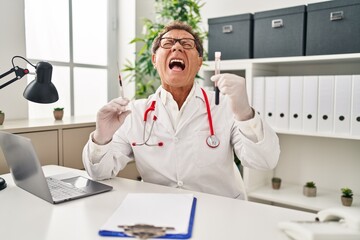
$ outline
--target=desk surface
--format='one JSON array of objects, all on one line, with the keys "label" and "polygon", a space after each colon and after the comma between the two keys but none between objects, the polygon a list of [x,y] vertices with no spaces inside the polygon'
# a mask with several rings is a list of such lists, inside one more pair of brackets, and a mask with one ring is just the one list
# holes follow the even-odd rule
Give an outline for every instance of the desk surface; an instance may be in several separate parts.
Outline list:
[{"label": "desk surface", "polygon": [[[25,239],[48,240],[62,239],[73,240],[84,239],[88,240],[101,239],[115,239],[107,237],[98,236],[98,230],[119,206],[127,193],[188,193],[189,191],[120,178],[111,179],[102,182],[114,186],[113,191],[56,205],[51,204],[15,186],[10,174],[5,174],[1,176],[7,181],[8,187],[0,192],[0,239],[13,240]],[[277,223],[281,221],[294,220],[314,220],[315,214],[255,203],[196,192],[192,192],[198,200],[192,239],[202,240],[223,239],[231,240],[236,239],[273,239],[288,239],[286,235],[277,228]],[[65,173],[71,171],[87,176],[86,172],[57,166],[46,166],[42,168],[46,176]]]}]

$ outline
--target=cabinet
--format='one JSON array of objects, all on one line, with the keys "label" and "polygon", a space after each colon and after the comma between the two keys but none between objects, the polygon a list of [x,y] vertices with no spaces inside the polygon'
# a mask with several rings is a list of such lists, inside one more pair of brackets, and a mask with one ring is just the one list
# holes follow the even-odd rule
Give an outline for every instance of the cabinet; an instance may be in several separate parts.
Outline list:
[{"label": "cabinet", "polygon": [[[340,188],[347,186],[352,188],[355,196],[353,206],[360,207],[359,195],[360,191],[360,157],[360,136],[342,135],[331,133],[308,132],[287,130],[276,130],[280,140],[281,154],[277,167],[271,171],[260,171],[244,168],[243,177],[250,200],[276,205],[291,207],[315,212],[324,208],[341,206],[340,195]],[[258,59],[236,60],[226,60],[221,62],[221,72],[234,73],[246,78],[247,90],[250,102],[253,100],[253,78],[261,76],[300,76],[323,75],[343,75],[360,74],[360,54],[350,54],[327,55]],[[200,73],[204,79],[200,84],[206,88],[213,88],[213,83],[208,80],[214,73],[214,62],[209,61],[202,69]],[[308,181],[314,181],[318,189],[318,195],[314,198],[309,198],[302,195],[302,186]],[[272,176],[283,178],[281,190],[272,190],[270,182]]]},{"label": "cabinet", "polygon": [[[82,149],[86,142],[90,133],[95,127],[95,123],[93,117],[84,117],[78,118],[71,117],[63,119],[62,121],[55,121],[51,119],[13,120],[8,120],[0,127],[0,131],[6,131],[14,134],[18,134],[31,139],[32,143],[39,158],[41,165],[59,165],[83,169],[81,155]],[[9,170],[7,166],[3,155],[0,148],[0,173],[7,173]]]},{"label": "cabinet", "polygon": [[57,144],[58,132],[54,130],[51,130],[47,131],[43,131],[35,133],[36,132],[20,133],[18,134],[28,138],[30,138],[32,142],[42,165],[58,165],[59,163],[58,147]]},{"label": "cabinet", "polygon": [[[31,140],[38,155],[41,165],[59,165],[59,158],[57,142],[58,134],[57,130],[48,130],[50,131],[30,132],[22,132],[16,133],[30,139]],[[0,174],[6,173],[9,171],[2,152],[0,147]]]},{"label": "cabinet", "polygon": [[[91,117],[68,117],[70,118],[65,118],[61,121],[55,121],[52,119],[16,120],[8,120],[0,127],[0,131],[6,131],[11,133],[18,134],[31,139],[40,161],[41,165],[59,165],[79,169],[84,169],[82,161],[82,150],[89,138],[90,133],[95,130],[95,118]],[[136,180],[140,178],[134,162],[130,162],[118,175],[122,177]],[[10,172],[5,161],[1,148],[0,149],[0,174],[6,173]]]},{"label": "cabinet", "polygon": [[90,133],[95,130],[95,126],[91,126],[87,127],[75,128],[63,129],[62,132],[62,157],[64,166],[79,169],[84,169],[82,161],[82,150],[89,138]]}]

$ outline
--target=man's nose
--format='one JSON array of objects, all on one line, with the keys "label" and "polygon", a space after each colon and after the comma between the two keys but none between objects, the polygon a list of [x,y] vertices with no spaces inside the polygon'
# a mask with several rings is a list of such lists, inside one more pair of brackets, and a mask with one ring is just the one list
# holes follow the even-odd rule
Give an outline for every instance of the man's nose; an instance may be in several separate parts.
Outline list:
[{"label": "man's nose", "polygon": [[177,43],[176,41],[172,48],[172,51],[178,51],[176,50],[180,51],[183,51],[183,47],[180,43],[178,40]]}]

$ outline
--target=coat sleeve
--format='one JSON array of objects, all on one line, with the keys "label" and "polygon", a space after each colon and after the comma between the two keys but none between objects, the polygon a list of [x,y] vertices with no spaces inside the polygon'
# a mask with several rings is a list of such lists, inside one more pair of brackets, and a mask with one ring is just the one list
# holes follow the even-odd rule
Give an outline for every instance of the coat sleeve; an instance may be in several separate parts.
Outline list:
[{"label": "coat sleeve", "polygon": [[235,121],[232,131],[232,143],[234,147],[234,150],[237,156],[240,160],[243,166],[255,169],[262,170],[269,170],[275,168],[278,162],[280,151],[279,139],[274,130],[256,114],[254,118],[245,122]]},{"label": "coat sleeve", "polygon": [[89,176],[96,180],[101,180],[115,177],[121,169],[122,170],[133,158],[131,148],[127,143],[122,141],[120,135],[119,130],[114,136],[111,142],[105,145],[99,145],[95,144],[92,140],[92,132],[90,135],[89,139],[84,148],[82,157],[84,166]]},{"label": "coat sleeve", "polygon": [[149,100],[145,99],[137,100],[129,104],[129,106],[131,113],[125,120],[123,124],[115,133],[110,143],[103,145],[97,145],[92,140],[92,133],[91,133],[88,141],[83,150],[83,162],[85,169],[90,176],[95,179],[98,180],[106,179],[114,177],[123,169],[124,169],[129,162],[134,161],[134,154],[129,138],[130,133],[131,133],[140,126],[135,124],[143,121],[143,114],[151,99],[150,95]]}]

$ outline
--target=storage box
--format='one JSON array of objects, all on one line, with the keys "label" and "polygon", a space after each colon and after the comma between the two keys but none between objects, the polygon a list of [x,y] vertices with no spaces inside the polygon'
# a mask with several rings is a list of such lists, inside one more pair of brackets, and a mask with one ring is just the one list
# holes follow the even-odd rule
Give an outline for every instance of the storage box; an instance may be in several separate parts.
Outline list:
[{"label": "storage box", "polygon": [[208,60],[214,60],[214,54],[217,50],[221,52],[221,59],[225,60],[228,59],[247,59],[252,57],[252,47],[253,39],[252,41],[253,31],[253,15],[249,13],[243,14],[224,17],[208,19],[209,30],[208,35]]},{"label": "storage box", "polygon": [[304,5],[292,7],[261,12],[256,12],[254,15],[254,58],[280,57],[293,56],[303,56],[305,53],[305,34],[306,6]]},{"label": "storage box", "polygon": [[306,55],[338,54],[345,53],[351,53],[360,52],[360,0],[339,0],[337,1],[332,1],[310,4],[308,5],[307,12],[307,26],[306,49]]}]

